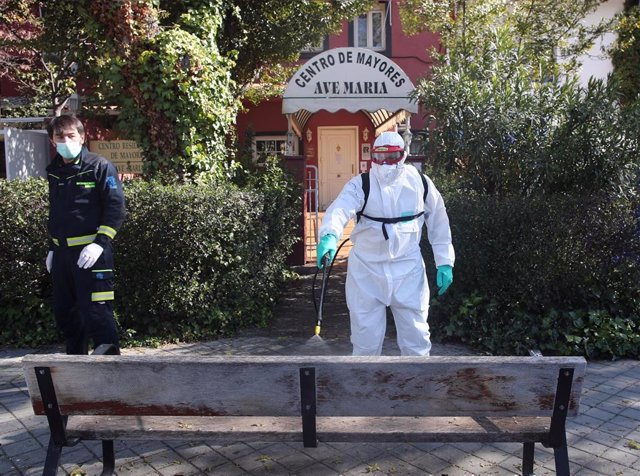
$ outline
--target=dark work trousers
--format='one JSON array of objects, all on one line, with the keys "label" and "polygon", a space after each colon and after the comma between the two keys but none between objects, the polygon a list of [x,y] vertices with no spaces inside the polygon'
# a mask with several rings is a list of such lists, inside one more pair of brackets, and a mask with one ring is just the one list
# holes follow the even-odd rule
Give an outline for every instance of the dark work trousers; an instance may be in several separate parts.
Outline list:
[{"label": "dark work trousers", "polygon": [[113,344],[119,349],[119,339],[113,312],[113,257],[111,247],[109,243],[92,268],[83,269],[76,265],[84,245],[71,247],[55,246],[54,250],[51,274],[53,283],[53,309],[57,325],[65,337],[67,354],[88,354],[88,341],[92,339],[94,348],[102,344]]}]

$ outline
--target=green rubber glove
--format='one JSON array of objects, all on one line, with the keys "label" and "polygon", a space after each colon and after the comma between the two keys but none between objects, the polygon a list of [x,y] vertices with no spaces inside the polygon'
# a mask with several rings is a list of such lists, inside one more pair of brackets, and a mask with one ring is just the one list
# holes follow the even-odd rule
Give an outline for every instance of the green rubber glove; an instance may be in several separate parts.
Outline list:
[{"label": "green rubber glove", "polygon": [[453,281],[453,270],[452,266],[448,265],[443,265],[439,267],[438,266],[437,271],[436,282],[439,289],[438,295],[441,296],[445,293]]},{"label": "green rubber glove", "polygon": [[337,247],[337,238],[332,234],[328,234],[323,236],[317,246],[317,267],[322,270],[323,266],[322,259],[325,254],[329,253],[329,257],[328,264],[331,263],[335,255]]}]

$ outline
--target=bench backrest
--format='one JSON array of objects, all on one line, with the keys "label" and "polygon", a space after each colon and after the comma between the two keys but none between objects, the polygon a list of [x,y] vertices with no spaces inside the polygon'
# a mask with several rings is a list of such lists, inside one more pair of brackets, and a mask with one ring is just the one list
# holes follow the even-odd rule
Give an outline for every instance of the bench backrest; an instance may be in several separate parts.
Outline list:
[{"label": "bench backrest", "polygon": [[580,357],[388,357],[317,356],[226,356],[202,357],[124,356],[73,356],[55,354],[24,356],[23,366],[35,414],[44,414],[43,400],[38,385],[37,373],[50,374],[61,414],[126,415],[299,416],[301,412],[300,392],[315,392],[318,416],[477,416],[506,415],[551,416],[561,371],[568,375],[571,386],[568,415],[577,414],[586,361]]}]

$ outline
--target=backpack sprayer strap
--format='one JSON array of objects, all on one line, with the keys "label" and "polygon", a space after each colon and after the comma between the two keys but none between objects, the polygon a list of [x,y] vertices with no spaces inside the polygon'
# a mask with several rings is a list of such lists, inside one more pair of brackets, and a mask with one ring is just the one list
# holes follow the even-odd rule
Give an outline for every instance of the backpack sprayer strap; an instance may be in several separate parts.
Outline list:
[{"label": "backpack sprayer strap", "polygon": [[424,212],[417,213],[419,214],[390,218],[372,217],[362,213],[360,215],[365,217],[373,221],[382,223],[382,230],[385,240],[389,239],[388,233],[386,229],[386,224],[392,224],[402,222],[410,221],[414,219],[418,218],[424,214]]},{"label": "backpack sprayer strap", "polygon": [[[423,215],[424,211],[414,215],[391,218],[372,217],[364,214],[364,211],[367,203],[370,190],[370,177],[368,172],[361,173],[362,187],[364,194],[364,202],[360,211],[356,212],[356,221],[359,222],[362,216],[374,221],[382,223],[382,231],[386,241],[389,239],[385,224],[389,224],[410,221]],[[428,190],[428,184],[424,174],[420,173],[423,184],[424,191],[423,194],[423,201],[426,201]]]},{"label": "backpack sprayer strap", "polygon": [[362,216],[367,203],[370,190],[370,177],[368,172],[361,173],[362,187],[364,194],[364,202],[362,208],[356,214],[356,222],[359,222],[361,217]]}]

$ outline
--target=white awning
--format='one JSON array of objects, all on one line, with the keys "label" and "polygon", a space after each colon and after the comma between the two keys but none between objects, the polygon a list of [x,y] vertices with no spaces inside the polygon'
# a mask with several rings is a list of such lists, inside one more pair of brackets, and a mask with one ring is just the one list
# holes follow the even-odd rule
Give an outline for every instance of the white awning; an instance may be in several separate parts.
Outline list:
[{"label": "white awning", "polygon": [[336,48],[316,55],[303,64],[291,79],[283,96],[283,114],[292,114],[304,110],[312,113],[322,110],[333,112],[343,109],[350,112],[367,111],[373,113],[382,109],[392,113],[403,110],[413,113],[418,113],[418,103],[410,96],[414,89],[413,83],[402,69],[394,62],[385,56],[365,48]]}]

